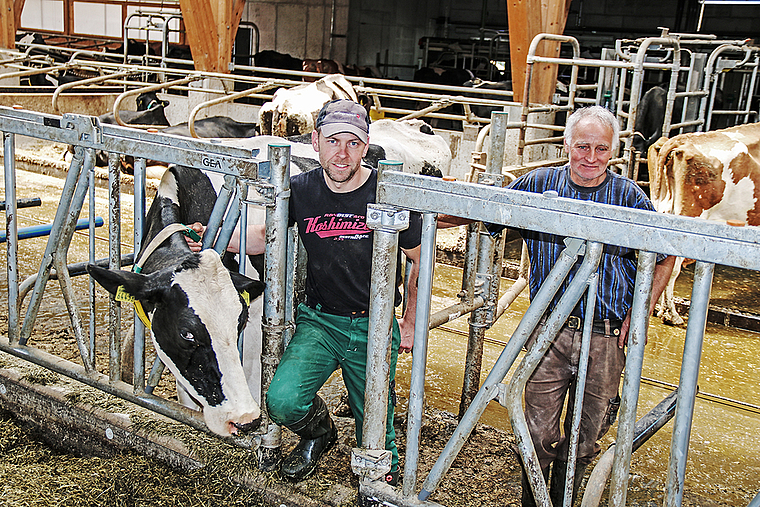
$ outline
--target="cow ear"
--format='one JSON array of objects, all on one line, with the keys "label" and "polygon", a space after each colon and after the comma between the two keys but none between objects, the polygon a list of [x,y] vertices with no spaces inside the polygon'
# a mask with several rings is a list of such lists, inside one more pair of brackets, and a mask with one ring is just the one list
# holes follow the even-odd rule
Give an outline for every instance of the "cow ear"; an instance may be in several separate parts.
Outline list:
[{"label": "cow ear", "polygon": [[237,272],[230,271],[230,275],[234,286],[239,293],[248,292],[248,301],[253,301],[263,293],[264,288],[264,284],[258,280],[254,280]]},{"label": "cow ear", "polygon": [[148,276],[124,270],[113,270],[100,267],[94,264],[88,264],[87,269],[92,278],[107,290],[111,294],[116,295],[119,287],[123,287],[123,291],[136,299],[144,300],[149,298],[156,291],[150,287],[155,287],[155,284],[150,283]]}]

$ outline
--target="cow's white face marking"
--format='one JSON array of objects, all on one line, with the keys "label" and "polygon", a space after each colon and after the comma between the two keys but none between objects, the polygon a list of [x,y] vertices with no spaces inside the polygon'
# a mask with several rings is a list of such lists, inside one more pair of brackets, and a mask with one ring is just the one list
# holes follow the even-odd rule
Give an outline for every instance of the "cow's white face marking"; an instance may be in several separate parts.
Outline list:
[{"label": "cow's white face marking", "polygon": [[[721,200],[715,205],[701,213],[700,218],[712,220],[738,220],[748,222],[748,212],[754,209],[756,200],[755,193],[755,184],[749,176],[744,177],[735,183],[734,178],[734,172],[731,167],[731,163],[742,153],[748,153],[746,145],[738,141],[728,150],[723,150],[711,148],[706,155],[719,159],[723,165],[721,179],[726,184]],[[734,134],[731,138],[737,138]]]},{"label": "cow's white face marking", "polygon": [[[153,338],[159,356],[175,375],[178,381],[203,407],[204,419],[210,430],[218,434],[227,435],[236,433],[237,429],[231,421],[240,424],[246,424],[260,418],[260,409],[251,396],[246,382],[238,382],[245,377],[237,347],[238,325],[241,314],[244,310],[243,305],[226,268],[222,265],[218,254],[212,250],[206,250],[200,253],[200,265],[194,269],[186,269],[175,273],[172,285],[181,289],[187,297],[189,310],[194,312],[206,330],[211,341],[211,347],[220,373],[222,400],[211,403],[181,374],[182,370],[161,348],[154,334]],[[191,338],[182,334],[182,338],[187,340]]]}]

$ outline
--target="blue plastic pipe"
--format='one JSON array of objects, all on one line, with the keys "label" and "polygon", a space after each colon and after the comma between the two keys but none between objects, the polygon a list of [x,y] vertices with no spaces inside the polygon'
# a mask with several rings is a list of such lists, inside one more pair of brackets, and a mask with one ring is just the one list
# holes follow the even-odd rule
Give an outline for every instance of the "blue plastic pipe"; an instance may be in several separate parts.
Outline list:
[{"label": "blue plastic pipe", "polygon": [[[40,225],[25,227],[18,229],[18,239],[26,239],[49,235],[53,224],[43,224]],[[87,217],[83,219],[79,219],[76,226],[76,230],[87,229],[90,221]],[[101,217],[95,217],[95,227],[101,227],[104,223],[104,219]],[[7,239],[5,231],[0,231],[0,243],[6,242]]]}]

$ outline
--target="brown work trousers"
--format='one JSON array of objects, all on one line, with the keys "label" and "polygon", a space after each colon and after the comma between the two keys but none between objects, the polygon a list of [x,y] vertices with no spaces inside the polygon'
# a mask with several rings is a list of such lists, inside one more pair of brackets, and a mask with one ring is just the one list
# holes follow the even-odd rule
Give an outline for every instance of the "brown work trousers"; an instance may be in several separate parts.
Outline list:
[{"label": "brown work trousers", "polygon": [[[525,417],[541,467],[545,469],[559,456],[560,460],[567,461],[569,438],[572,422],[572,409],[575,398],[575,388],[581,345],[582,330],[575,330],[564,326],[555,339],[526,385],[525,392]],[[617,346],[617,336],[592,333],[586,384],[584,394],[578,444],[577,465],[588,465],[600,451],[598,441],[609,429],[616,415],[619,385],[625,362],[625,352]],[[568,389],[569,393],[568,409],[564,421],[564,432],[560,432],[560,420]],[[529,349],[542,329],[540,324],[526,344]]]}]

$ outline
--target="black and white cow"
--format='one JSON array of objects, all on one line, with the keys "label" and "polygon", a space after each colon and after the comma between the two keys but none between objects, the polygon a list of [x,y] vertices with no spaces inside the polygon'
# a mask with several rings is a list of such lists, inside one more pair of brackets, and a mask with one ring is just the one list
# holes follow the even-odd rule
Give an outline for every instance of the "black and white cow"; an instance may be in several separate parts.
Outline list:
[{"label": "black and white cow", "polygon": [[[256,300],[263,291],[263,284],[225,268],[218,254],[210,249],[197,254],[192,253],[180,232],[175,232],[145,258],[140,273],[121,270],[110,270],[88,265],[88,271],[94,279],[114,295],[120,287],[141,302],[151,322],[151,334],[157,354],[174,375],[179,385],[202,407],[205,421],[210,430],[221,435],[231,435],[257,427],[261,411],[249,390],[237,347],[238,337],[248,320],[248,306],[243,293],[247,292],[249,301]],[[201,170],[172,165],[164,174],[156,196],[147,215],[143,249],[169,224],[207,223],[217,196],[208,177]]]},{"label": "black and white cow", "polygon": [[[250,123],[240,122],[231,118],[223,116],[215,116],[211,117],[199,119],[194,122],[194,129],[197,137],[202,138],[245,138],[257,135],[257,127],[256,123]],[[192,137],[188,123],[186,122],[161,129],[160,132],[188,137]]]}]

